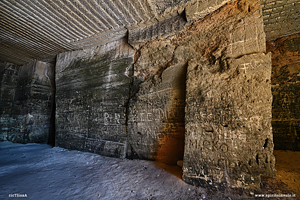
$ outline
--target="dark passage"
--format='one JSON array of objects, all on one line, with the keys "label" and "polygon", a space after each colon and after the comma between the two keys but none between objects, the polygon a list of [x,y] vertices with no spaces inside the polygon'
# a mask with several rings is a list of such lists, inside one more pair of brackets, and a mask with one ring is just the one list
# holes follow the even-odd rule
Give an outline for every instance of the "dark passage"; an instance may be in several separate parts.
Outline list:
[{"label": "dark passage", "polygon": [[51,108],[50,124],[48,138],[48,142],[47,144],[51,145],[53,148],[55,145],[55,135],[56,131],[55,124],[56,104],[55,97],[56,93],[55,74],[55,68],[54,66],[52,70],[53,72],[53,76],[51,80],[51,86],[52,84],[51,93],[51,102],[50,100]]},{"label": "dark passage", "polygon": [[179,70],[177,75],[174,79],[173,84],[174,89],[173,90],[170,105],[168,109],[168,116],[166,122],[167,126],[172,126],[171,132],[167,132],[171,129],[164,127],[162,129],[166,131],[163,138],[161,139],[160,144],[157,150],[157,155],[156,159],[159,166],[163,168],[170,173],[175,175],[180,178],[182,178],[182,163],[184,154],[185,128],[185,110],[186,78],[187,64]]},{"label": "dark passage", "polygon": [[55,109],[56,105],[55,104],[55,100],[53,100],[53,102],[52,106],[51,111],[50,126],[49,131],[48,144],[52,146],[53,148],[55,145]]}]

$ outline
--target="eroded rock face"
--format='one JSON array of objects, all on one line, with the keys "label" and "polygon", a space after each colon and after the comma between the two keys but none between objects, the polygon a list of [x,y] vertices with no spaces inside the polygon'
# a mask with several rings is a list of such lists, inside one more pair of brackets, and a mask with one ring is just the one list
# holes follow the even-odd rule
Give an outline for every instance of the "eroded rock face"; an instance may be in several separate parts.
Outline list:
[{"label": "eroded rock face", "polygon": [[260,174],[271,176],[275,173],[275,160],[273,154],[273,140],[271,128],[271,106],[272,98],[270,84],[271,67],[270,64],[270,55],[261,54],[253,54],[244,56],[238,59],[227,59],[222,61],[227,68],[221,72],[209,71],[215,67],[210,65],[208,61],[199,64],[197,68],[193,66],[188,66],[187,81],[186,131],[184,162],[184,175],[183,179],[188,182],[218,189],[229,187],[240,187],[259,188],[260,178]]},{"label": "eroded rock face", "polygon": [[130,46],[122,41],[108,44],[102,47],[79,51],[63,53],[59,55],[56,67],[57,76],[56,77],[56,86],[57,90],[56,95],[56,145],[70,149],[75,149],[84,151],[88,151],[104,155],[124,158],[126,153],[126,142],[127,138],[126,129],[126,120],[125,115],[129,97],[130,81],[130,67],[133,61],[133,52]]},{"label": "eroded rock face", "polygon": [[[163,97],[164,101],[164,107],[172,102],[171,98],[157,96],[154,101],[149,101],[147,98],[153,94],[157,95],[156,85],[161,85],[166,91],[168,87],[162,85],[165,80],[161,77],[170,69],[180,66],[187,66],[186,89],[186,106],[185,113],[185,147],[184,151],[183,178],[186,182],[215,189],[234,188],[246,188],[255,190],[259,188],[261,174],[272,176],[275,172],[273,151],[273,142],[271,128],[271,105],[272,99],[270,83],[271,67],[270,55],[265,55],[266,50],[261,11],[259,1],[238,1],[228,4],[200,21],[196,22],[181,33],[168,40],[149,42],[139,50],[140,55],[134,66],[134,75],[143,82],[139,86],[136,101],[131,101],[129,111],[134,114],[128,118],[136,117],[129,134],[130,142],[137,138],[129,150],[130,155],[134,154],[141,158],[155,158],[162,137],[172,131],[161,132],[160,124],[156,122],[145,122],[147,118],[139,117],[139,113],[152,114],[156,104]],[[156,83],[161,79],[161,83]]]},{"label": "eroded rock face", "polygon": [[53,101],[54,89],[54,67],[52,64],[34,60],[25,65],[7,69],[10,76],[10,81],[4,79],[4,83],[9,83],[9,85],[1,85],[2,89],[9,90],[10,98],[10,105],[9,110],[5,110],[5,115],[8,120],[5,124],[7,128],[6,140],[23,143],[31,142],[44,143],[48,142],[50,124],[51,110]]},{"label": "eroded rock face", "polygon": [[134,76],[138,78],[142,81],[143,81],[148,78],[158,74],[162,72],[167,66],[168,68],[168,63],[173,59],[173,55],[175,47],[170,41],[159,41],[155,42],[152,42],[148,45],[144,46],[140,51],[140,55],[136,63],[135,64]]},{"label": "eroded rock face", "polygon": [[[133,50],[125,43],[115,43],[102,47],[60,54],[56,67],[57,101],[56,123],[57,127],[57,145],[71,149],[89,151],[109,156],[135,158],[157,160],[174,165],[184,154],[183,167],[183,180],[191,184],[219,190],[230,187],[254,190],[259,188],[261,174],[272,176],[275,172],[271,126],[271,105],[272,99],[270,81],[271,72],[270,55],[266,54],[265,37],[259,0],[248,1],[242,0],[228,3],[221,8],[189,26],[178,35],[169,34],[169,39],[148,40],[147,36],[134,38],[129,35],[130,42],[137,50]],[[196,17],[206,10],[193,10]],[[217,1],[214,6],[222,5],[227,1]],[[150,33],[150,29],[145,28],[145,33]],[[132,63],[133,71],[129,70]]]},{"label": "eroded rock face", "polygon": [[46,143],[48,142],[50,123],[51,111],[54,92],[54,86],[53,82],[54,78],[54,67],[52,64],[38,61],[33,61],[28,64],[24,66],[20,67],[13,109],[12,114],[13,119],[11,133],[12,136],[16,142],[25,142],[23,143],[31,142]]},{"label": "eroded rock face", "polygon": [[134,26],[129,28],[128,41],[135,49],[139,49],[142,46],[149,41],[153,40],[164,39],[175,35],[179,33],[186,27],[191,24],[190,22],[186,21],[185,16],[187,16],[183,13],[172,16],[165,19],[163,19],[151,25],[140,26]]},{"label": "eroded rock face", "polygon": [[0,107],[0,141],[10,140],[9,132],[10,134],[11,120],[11,115],[12,107],[14,99],[16,87],[19,68],[19,67],[20,66],[9,63],[1,62],[0,65],[0,92],[1,96],[0,101],[1,106]]},{"label": "eroded rock face", "polygon": [[[138,6],[145,5],[143,9],[152,10],[151,20],[140,28],[128,27],[128,44],[126,40],[111,42],[103,46],[78,51],[61,53],[57,56],[56,73],[56,145],[66,148],[92,152],[107,156],[157,160],[170,164],[174,164],[183,159],[183,180],[191,184],[221,190],[229,187],[255,190],[259,188],[261,174],[271,176],[275,174],[271,125],[271,106],[272,98],[270,80],[271,73],[270,54],[266,54],[265,37],[259,0],[243,0],[235,1],[221,0],[211,1],[183,0],[154,1],[140,0]],[[47,142],[47,136],[53,91],[53,72],[47,64],[34,61],[17,69],[10,66],[0,77],[1,83],[12,92],[7,95],[1,90],[1,102],[12,99],[13,105],[5,105],[2,110],[1,120],[5,125],[0,128],[9,132],[2,134],[1,138],[19,142]],[[289,44],[299,40],[290,40],[287,44],[291,52],[299,52],[297,46]],[[294,77],[298,71],[293,67],[288,66]],[[12,73],[11,79],[6,81],[6,73]],[[15,84],[15,90],[8,87],[8,83]],[[99,42],[97,35],[89,41]],[[120,28],[120,36],[125,32]],[[277,71],[283,71],[280,66]],[[16,69],[18,76],[16,80]]]},{"label": "eroded rock face", "polygon": [[267,42],[267,51],[272,52],[272,92],[273,96],[272,115],[273,113],[272,121],[275,149],[286,150],[300,150],[300,124],[299,120],[300,118],[299,109],[300,95],[299,97],[300,83],[300,34],[296,34],[296,35],[280,38],[274,41]]},{"label": "eroded rock face", "polygon": [[128,26],[128,42],[137,50],[146,43],[152,40],[163,40],[168,39],[173,36],[180,33],[183,29],[189,26],[194,22],[198,20],[215,11],[230,1],[231,0],[218,0],[214,1],[202,0],[170,0],[162,1],[150,0],[149,4],[154,12],[154,16],[150,20],[149,22]]},{"label": "eroded rock face", "polygon": [[195,1],[188,5],[185,9],[186,17],[187,21],[191,21],[192,20],[201,18],[213,12],[225,4],[226,3],[231,1],[229,0],[219,0],[213,1],[202,0],[198,1]]},{"label": "eroded rock face", "polygon": [[131,100],[129,104],[128,127],[128,157],[133,158],[157,160],[169,164],[176,164],[177,161],[183,159],[184,138],[184,120],[185,98],[185,88],[186,64],[183,63],[172,66],[163,71],[161,75],[152,76],[139,85],[139,90]]}]

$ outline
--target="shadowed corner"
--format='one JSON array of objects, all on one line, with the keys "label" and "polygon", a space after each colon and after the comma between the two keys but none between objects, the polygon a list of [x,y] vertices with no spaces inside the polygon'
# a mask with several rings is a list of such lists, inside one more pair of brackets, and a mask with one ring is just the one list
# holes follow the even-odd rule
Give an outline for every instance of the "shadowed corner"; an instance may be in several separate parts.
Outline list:
[{"label": "shadowed corner", "polygon": [[182,168],[182,166],[176,165],[166,164],[162,162],[157,161],[156,160],[155,165],[163,169],[167,172],[177,177],[182,180],[183,173]]},{"label": "shadowed corner", "polygon": [[48,140],[47,144],[51,145],[53,148],[55,145],[55,135],[56,131],[55,124],[56,104],[55,96],[56,94],[55,74],[55,68],[56,58],[55,60],[51,65],[50,67],[52,68],[51,71],[52,72],[48,77],[51,88],[50,104],[51,109],[50,120],[50,124],[48,136]]}]

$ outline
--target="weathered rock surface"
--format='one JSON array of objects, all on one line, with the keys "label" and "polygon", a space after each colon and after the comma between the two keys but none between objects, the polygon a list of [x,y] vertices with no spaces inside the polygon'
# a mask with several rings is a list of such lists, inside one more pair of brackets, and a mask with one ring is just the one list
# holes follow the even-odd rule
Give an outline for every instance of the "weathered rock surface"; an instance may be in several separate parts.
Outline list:
[{"label": "weathered rock surface", "polygon": [[20,66],[9,63],[1,62],[0,65],[0,97],[0,139],[1,141],[10,139],[9,138],[9,136],[11,124],[11,117],[12,107],[14,99],[16,87],[19,68],[19,67]]},{"label": "weathered rock surface", "polygon": [[[183,179],[188,182],[218,189],[229,187],[255,189],[259,188],[260,174],[273,175],[275,171],[275,161],[272,153],[273,145],[271,127],[271,101],[272,97],[270,89],[271,62],[270,55],[264,55],[265,49],[265,41],[262,26],[262,17],[258,1],[239,1],[223,7],[205,21],[192,28],[186,33],[187,37],[179,42],[189,42],[196,52],[202,53],[200,61],[193,59],[189,62],[187,73],[186,116],[186,130],[184,162],[184,174]],[[193,30],[198,34],[189,34]],[[190,41],[196,41],[199,37],[200,43]],[[257,52],[262,52],[262,54],[252,54]],[[217,22],[222,19],[222,23]]]},{"label": "weathered rock surface", "polygon": [[262,54],[253,54],[244,56],[238,59],[231,59],[221,60],[227,68],[220,72],[210,71],[216,66],[210,65],[208,61],[201,63],[196,70],[193,66],[188,65],[187,84],[186,133],[184,161],[184,175],[183,179],[188,182],[208,187],[212,186],[218,189],[229,187],[241,187],[258,188],[260,181],[260,174],[272,176],[275,171],[275,160],[273,154],[273,141],[271,127],[271,107],[272,97],[270,88],[271,62],[270,55]]},{"label": "weathered rock surface", "polygon": [[[136,101],[131,101],[129,110],[136,119],[133,123],[133,128],[129,128],[131,137],[129,142],[136,140],[129,148],[129,155],[134,155],[141,158],[154,158],[158,153],[158,147],[161,140],[161,136],[168,135],[170,131],[162,132],[158,122],[144,122],[148,119],[141,117],[141,113],[145,116],[152,115],[155,105],[164,96],[165,107],[173,100],[164,95],[156,97],[154,102],[147,100],[152,90],[156,94],[159,90],[155,89],[156,85],[161,85],[168,80],[162,77],[170,69],[180,66],[187,66],[186,92],[185,129],[185,142],[183,170],[184,174],[183,179],[191,184],[220,189],[229,187],[236,188],[246,188],[252,190],[259,188],[261,174],[272,176],[275,172],[273,151],[273,142],[271,128],[271,105],[272,99],[270,83],[271,69],[270,55],[265,55],[266,50],[261,11],[259,1],[238,1],[228,4],[215,12],[196,22],[181,33],[168,40],[149,42],[139,50],[139,56],[134,66],[134,74],[138,81],[144,81],[139,87]],[[157,83],[161,78],[161,84]],[[140,145],[143,147],[138,151]],[[162,87],[167,90],[167,86]]]},{"label": "weathered rock surface", "polygon": [[269,40],[276,40],[277,38],[299,33],[300,31],[300,25],[299,27],[300,21],[299,15],[300,5],[300,0],[287,0],[283,1],[277,0],[261,0],[262,9],[263,13],[264,21],[264,29],[266,33],[266,38],[269,42]]},{"label": "weathered rock surface", "polygon": [[12,125],[11,132],[12,140],[18,142],[33,142],[48,143],[48,136],[49,132],[52,103],[53,98],[52,98],[54,87],[53,83],[54,75],[54,70],[53,65],[46,63],[38,61],[33,61],[25,65],[20,67],[14,102],[12,113]]},{"label": "weathered rock surface", "polygon": [[134,25],[128,28],[129,32],[128,36],[129,38],[128,40],[129,44],[138,49],[143,45],[149,41],[156,39],[163,40],[171,37],[181,32],[185,28],[189,26],[193,22],[202,18],[218,9],[231,0],[217,0],[217,1],[199,0],[170,1],[168,1],[152,1],[151,4],[153,8],[156,12],[156,19],[158,20],[151,23],[140,24]]},{"label": "weathered rock surface", "polygon": [[[109,1],[97,8],[107,16],[100,28],[95,24],[89,25],[84,21],[82,27],[89,26],[81,37],[70,40],[68,50],[75,49],[71,46],[84,47],[101,44],[103,46],[58,54],[56,66],[56,145],[66,148],[92,152],[107,156],[157,160],[169,164],[174,164],[183,159],[183,180],[191,184],[221,190],[229,187],[258,190],[260,182],[260,174],[271,176],[275,174],[271,122],[272,115],[271,73],[271,55],[266,53],[265,37],[260,0],[218,0],[214,1],[202,0],[141,0],[132,2],[125,1]],[[49,131],[51,114],[54,110],[53,97],[54,91],[53,66],[43,62],[33,61],[21,67],[2,63],[0,74],[1,92],[1,129],[0,139],[18,142],[49,142]],[[276,139],[281,148],[299,150],[299,72],[299,36],[292,36],[269,43],[269,51],[273,51],[273,125]],[[294,1],[289,1],[288,5],[279,9],[300,5]],[[269,12],[266,8],[273,5],[264,4],[264,12]],[[128,33],[128,40],[118,40]],[[286,138],[292,138],[291,146]],[[273,21],[278,18],[270,15]]]},{"label": "weathered rock surface", "polygon": [[6,133],[1,133],[7,135],[2,139],[11,141],[24,143],[31,142],[46,143],[48,142],[50,123],[51,112],[54,92],[54,69],[52,64],[34,60],[23,66],[17,66],[4,70],[11,76],[3,76],[3,85],[1,85],[1,89],[5,89],[8,95],[4,94],[2,99],[3,103],[7,101],[6,105],[4,105],[2,113],[6,121],[7,122],[2,124],[6,126]]},{"label": "weathered rock surface", "polygon": [[[184,120],[185,98],[185,86],[186,64],[179,64],[169,67],[160,74],[149,78],[141,84],[139,86],[139,90],[129,104],[128,127],[128,158],[135,158],[156,160],[170,164],[176,164],[177,161],[183,159],[184,138]],[[164,59],[158,59],[161,61]]]},{"label": "weathered rock surface", "polygon": [[203,0],[193,2],[185,7],[185,12],[187,21],[189,21],[201,18],[213,12],[225,4],[226,3],[231,1],[229,0],[219,0],[213,1]]},{"label": "weathered rock surface", "polygon": [[142,46],[149,41],[156,39],[165,39],[179,33],[186,27],[191,24],[190,22],[186,21],[184,12],[183,13],[172,16],[161,20],[156,23],[148,25],[147,24],[143,26],[137,25],[139,26],[133,26],[129,28],[128,40],[129,44],[133,46],[135,49],[139,49]]},{"label": "weathered rock surface", "polygon": [[160,74],[163,70],[167,68],[169,63],[172,61],[175,48],[175,46],[169,41],[154,41],[147,45],[143,46],[140,51],[140,55],[134,66],[134,76],[143,81],[148,78]]},{"label": "weathered rock surface", "polygon": [[267,42],[267,51],[272,52],[272,92],[273,96],[272,115],[272,123],[275,147],[275,149],[284,150],[300,150],[300,116],[299,112],[300,92],[300,42],[300,34],[290,36]]},{"label": "weathered rock surface", "polygon": [[[180,34],[174,35],[180,29],[164,29],[161,33],[175,31],[168,35],[152,34],[151,30],[158,29],[144,27],[142,32],[129,32],[129,42],[138,50],[134,50],[125,42],[116,42],[86,50],[64,53],[58,56],[56,68],[57,100],[56,125],[57,132],[56,145],[67,148],[93,152],[109,156],[157,160],[165,163],[174,164],[183,157],[183,180],[191,184],[220,189],[229,188],[243,188],[254,190],[259,188],[261,174],[272,176],[275,172],[274,166],[273,143],[271,128],[271,106],[272,100],[270,80],[271,72],[270,55],[266,54],[265,37],[259,0],[248,1],[242,0],[229,3],[186,28]],[[162,1],[162,11],[158,3],[157,11],[162,13],[175,6]],[[189,10],[197,16],[206,10]],[[218,1],[211,9],[217,9],[217,5],[223,5],[226,1]],[[194,19],[192,14],[190,20]]]},{"label": "weathered rock surface", "polygon": [[111,43],[101,47],[80,51],[62,53],[57,57],[56,72],[56,106],[56,145],[70,149],[75,149],[97,153],[102,155],[118,157],[125,157],[126,153],[126,142],[127,138],[126,129],[126,109],[129,99],[129,92],[131,80],[129,77],[131,72],[130,68],[133,61],[133,49],[123,41]]}]

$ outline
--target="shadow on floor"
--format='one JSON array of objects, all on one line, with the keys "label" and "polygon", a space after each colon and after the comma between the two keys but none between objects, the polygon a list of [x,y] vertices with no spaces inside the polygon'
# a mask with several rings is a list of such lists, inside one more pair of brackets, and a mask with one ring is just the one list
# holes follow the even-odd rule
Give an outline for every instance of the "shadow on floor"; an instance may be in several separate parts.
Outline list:
[{"label": "shadow on floor", "polygon": [[[280,191],[280,194],[288,194],[295,195],[295,197],[289,198],[286,199],[300,199],[300,152],[291,151],[275,150],[274,149],[274,153],[276,160],[275,165],[276,171],[277,169],[276,176],[271,178],[269,177],[262,176],[262,184],[261,188],[264,194],[274,194],[274,191]],[[283,199],[285,198],[280,198]]]},{"label": "shadow on floor", "polygon": [[182,167],[181,167],[177,165],[170,165],[160,162],[155,162],[155,165],[163,169],[167,172],[181,179],[182,179],[183,171],[182,172]]}]

